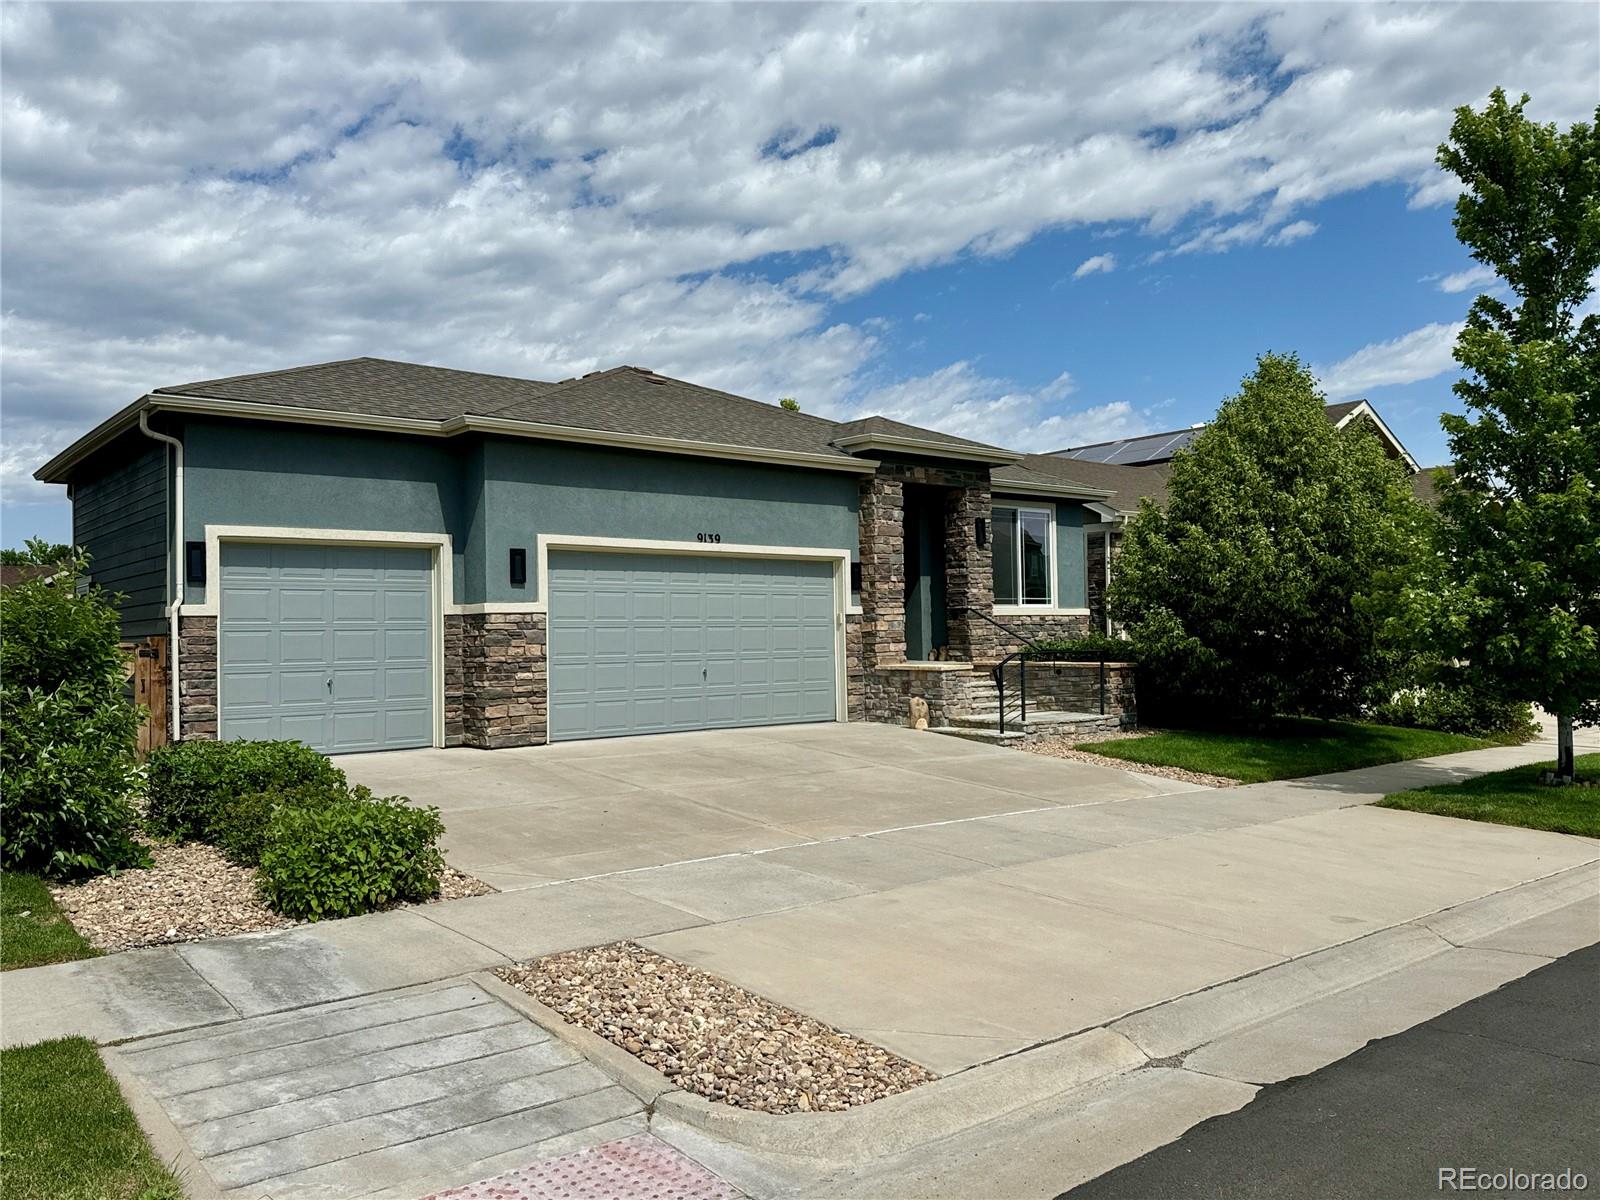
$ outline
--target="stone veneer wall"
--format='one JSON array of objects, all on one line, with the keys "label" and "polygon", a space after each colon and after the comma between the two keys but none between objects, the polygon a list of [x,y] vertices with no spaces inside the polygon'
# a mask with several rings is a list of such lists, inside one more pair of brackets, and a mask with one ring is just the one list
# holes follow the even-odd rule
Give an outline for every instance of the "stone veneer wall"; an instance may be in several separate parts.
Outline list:
[{"label": "stone veneer wall", "polygon": [[548,687],[546,652],[546,616],[541,613],[491,613],[462,615],[461,679],[463,744],[484,749],[543,744],[547,741]]},{"label": "stone veneer wall", "polygon": [[[931,726],[946,724],[949,716],[968,713],[993,706],[993,694],[987,671],[959,663],[951,665],[956,669],[934,669],[921,665],[886,666],[873,673],[872,707],[868,719],[893,724],[907,724],[910,715],[909,700],[918,696],[928,702]],[[974,701],[973,694],[980,689],[987,691],[990,699],[980,704]]]},{"label": "stone veneer wall", "polygon": [[[1100,701],[1099,663],[1066,663],[1030,662],[1027,668],[1027,695],[1029,711],[1098,713]],[[1129,663],[1107,663],[1106,668],[1106,715],[1123,717],[1123,724],[1131,724],[1136,712],[1135,689],[1135,667]],[[1014,666],[1006,671],[1008,709],[1018,683],[1018,672]]]},{"label": "stone veneer wall", "polygon": [[849,721],[866,720],[866,672],[863,665],[862,644],[862,616],[858,614],[847,614],[845,618],[846,692],[846,710]]},{"label": "stone veneer wall", "polygon": [[[1097,632],[1106,632],[1105,594],[1106,534],[1099,532],[1088,532],[1086,536],[1087,605],[1091,611],[1091,627]],[[1120,552],[1122,536],[1119,532],[1110,535],[1112,568],[1114,572],[1117,557]]]},{"label": "stone veneer wall", "polygon": [[[1078,637],[1092,630],[1092,619],[1089,615],[1037,614],[1022,614],[1008,613],[996,617],[997,621],[1033,639]],[[994,657],[1003,657],[1021,648],[1022,642],[996,629],[999,651]]]},{"label": "stone veneer wall", "polygon": [[444,619],[443,669],[444,675],[443,701],[445,708],[445,746],[450,747],[465,745],[464,706],[464,674],[463,651],[465,634],[463,617],[458,614],[447,614]]},{"label": "stone veneer wall", "polygon": [[213,617],[180,616],[178,654],[180,714],[179,719],[180,739],[216,739],[218,730],[217,639],[217,619]]}]

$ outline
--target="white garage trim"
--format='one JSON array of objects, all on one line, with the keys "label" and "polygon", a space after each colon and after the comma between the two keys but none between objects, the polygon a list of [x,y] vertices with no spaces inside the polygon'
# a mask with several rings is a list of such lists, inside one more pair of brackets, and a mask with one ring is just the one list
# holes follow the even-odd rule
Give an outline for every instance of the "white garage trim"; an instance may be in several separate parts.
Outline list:
[{"label": "white garage trim", "polygon": [[204,604],[184,604],[180,614],[184,616],[208,616],[218,618],[217,689],[218,738],[222,737],[221,686],[222,661],[220,616],[221,548],[223,542],[406,547],[432,550],[431,624],[431,666],[433,677],[433,746],[442,748],[445,744],[444,645],[444,614],[452,610],[452,546],[449,534],[283,527],[206,525],[207,599]]},{"label": "white garage trim", "polygon": [[850,551],[842,549],[599,537],[540,533],[537,537],[535,570],[539,597],[526,611],[547,612],[549,584],[549,554],[553,549],[619,553],[673,554],[693,557],[720,556],[772,560],[794,560],[828,562],[833,565],[835,611],[836,719],[844,722],[848,717],[846,616],[859,614],[861,610],[850,606]]}]

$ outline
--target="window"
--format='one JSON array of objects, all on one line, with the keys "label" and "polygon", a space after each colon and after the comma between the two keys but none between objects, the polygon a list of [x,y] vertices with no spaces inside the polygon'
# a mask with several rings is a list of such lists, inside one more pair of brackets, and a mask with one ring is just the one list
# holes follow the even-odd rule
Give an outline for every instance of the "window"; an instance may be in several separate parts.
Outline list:
[{"label": "window", "polygon": [[1000,606],[1051,605],[1053,594],[1052,532],[1055,514],[1050,509],[996,506],[993,511],[993,574],[995,603]]}]

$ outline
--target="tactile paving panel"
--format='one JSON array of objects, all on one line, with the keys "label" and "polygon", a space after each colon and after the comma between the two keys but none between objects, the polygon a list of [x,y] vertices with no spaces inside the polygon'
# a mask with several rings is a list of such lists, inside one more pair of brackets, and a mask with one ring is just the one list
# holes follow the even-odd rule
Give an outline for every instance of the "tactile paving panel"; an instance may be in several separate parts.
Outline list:
[{"label": "tactile paving panel", "polygon": [[648,1132],[532,1164],[489,1179],[435,1193],[423,1200],[745,1200],[744,1194]]}]

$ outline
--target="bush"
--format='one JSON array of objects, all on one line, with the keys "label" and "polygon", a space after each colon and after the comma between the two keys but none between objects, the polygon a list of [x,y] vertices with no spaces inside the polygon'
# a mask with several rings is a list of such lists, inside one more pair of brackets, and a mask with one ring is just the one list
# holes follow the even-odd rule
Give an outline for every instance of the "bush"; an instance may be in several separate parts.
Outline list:
[{"label": "bush", "polygon": [[148,854],[132,837],[137,776],[134,754],[141,711],[125,694],[125,670],[115,598],[94,586],[80,593],[76,585],[87,565],[87,556],[77,555],[64,560],[52,580],[32,579],[0,592],[0,830],[0,867],[61,878],[148,864]]},{"label": "bush", "polygon": [[346,801],[318,806],[279,804],[270,817],[260,858],[260,887],[266,902],[283,915],[314,920],[353,916],[403,902],[423,901],[437,894],[444,863],[436,844],[444,829],[437,808],[411,808],[402,797],[372,798],[361,789]]},{"label": "bush", "polygon": [[291,791],[305,786],[344,788],[345,776],[325,756],[295,741],[204,741],[182,741],[153,751],[147,759],[148,779],[147,822],[154,831],[181,840],[217,841],[220,833],[219,815],[223,804],[250,794]]},{"label": "bush", "polygon": [[259,865],[273,814],[282,806],[322,807],[359,800],[371,800],[370,790],[360,785],[349,791],[339,780],[322,780],[298,785],[285,790],[272,790],[227,797],[219,803],[212,822],[212,839],[228,859],[238,865],[249,866]]},{"label": "bush", "polygon": [[1048,661],[1099,661],[1102,656],[1108,661],[1128,661],[1133,657],[1134,647],[1129,641],[1099,633],[1089,633],[1082,636],[1069,638],[1040,638],[1033,642],[1028,654],[1029,660]]},{"label": "bush", "polygon": [[1503,735],[1532,737],[1538,730],[1530,704],[1507,701],[1488,696],[1467,686],[1440,681],[1428,685],[1399,691],[1388,701],[1372,706],[1369,715],[1376,722],[1390,725],[1431,729],[1478,736]]}]

